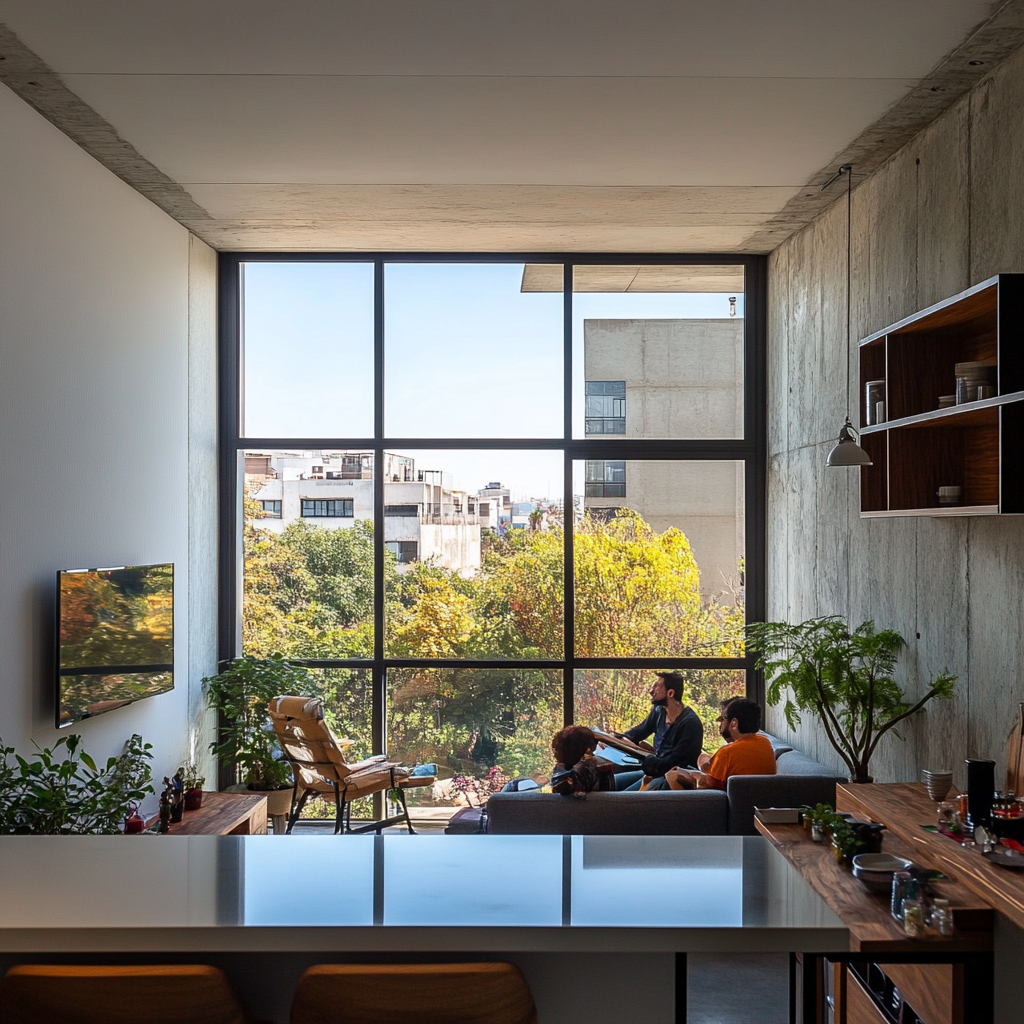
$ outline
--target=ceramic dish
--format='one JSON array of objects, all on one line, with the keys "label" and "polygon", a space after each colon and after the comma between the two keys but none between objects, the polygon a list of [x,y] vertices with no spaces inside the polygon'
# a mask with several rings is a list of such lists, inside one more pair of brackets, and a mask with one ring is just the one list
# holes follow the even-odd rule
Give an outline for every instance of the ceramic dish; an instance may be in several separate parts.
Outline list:
[{"label": "ceramic dish", "polygon": [[983,852],[981,855],[991,862],[1003,867],[1014,869],[1024,869],[1024,854],[1005,847],[997,847],[989,852]]},{"label": "ceramic dish", "polygon": [[866,853],[856,855],[852,861],[852,874],[870,891],[885,895],[891,892],[893,875],[895,871],[909,870],[912,865],[911,861],[887,853]]}]

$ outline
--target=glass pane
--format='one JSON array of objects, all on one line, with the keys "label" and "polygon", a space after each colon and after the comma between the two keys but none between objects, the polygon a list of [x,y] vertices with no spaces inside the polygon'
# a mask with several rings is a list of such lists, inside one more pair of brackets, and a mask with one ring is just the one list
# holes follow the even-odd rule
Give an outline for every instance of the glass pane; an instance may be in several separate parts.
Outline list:
[{"label": "glass pane", "polygon": [[386,580],[385,651],[386,657],[494,659],[562,658],[563,654],[563,452],[405,450],[387,456],[402,467],[401,473],[386,473],[384,537],[394,571]]},{"label": "glass pane", "polygon": [[522,264],[390,264],[385,267],[385,435],[395,437],[563,437],[563,320],[561,266],[557,266],[558,293],[531,290]]},{"label": "glass pane", "polygon": [[738,461],[631,461],[587,459],[574,462],[575,654],[579,657],[743,657],[744,464]]},{"label": "glass pane", "polygon": [[[575,671],[574,702],[574,721],[580,724],[618,732],[623,732],[641,723],[650,712],[651,706],[649,691],[655,679],[654,670],[638,669],[587,669]],[[704,724],[704,750],[711,753],[723,743],[716,720],[720,702],[731,697],[745,694],[746,674],[744,670],[716,669],[712,670],[680,670],[686,682],[682,702],[693,708]],[[662,671],[673,671],[672,665],[666,665]]]},{"label": "glass pane", "polygon": [[365,263],[257,263],[242,264],[243,373],[242,434],[251,437],[345,437],[364,438],[373,437],[374,265]]},{"label": "glass pane", "polygon": [[[314,683],[307,695],[321,697],[324,702],[325,720],[337,737],[353,739],[353,745],[345,748],[345,758],[353,763],[373,754],[372,743],[372,673],[370,669],[328,668],[311,668],[306,670]],[[335,819],[334,802],[315,797],[308,800],[301,815],[302,819]],[[353,804],[352,819],[369,817],[372,811],[371,801],[361,800]]]},{"label": "glass pane", "polygon": [[553,735],[563,725],[562,672],[513,669],[441,669],[411,668],[389,670],[387,678],[388,720],[388,757],[408,763],[433,762],[438,766],[438,784],[432,789],[410,790],[416,802],[444,806],[478,804],[514,777],[546,781],[553,765],[550,743]]},{"label": "glass pane", "polygon": [[[265,657],[278,653],[295,658],[369,658],[373,656],[373,454],[355,451],[248,451],[242,454],[244,485],[243,514],[243,653]],[[385,571],[394,574],[394,563],[389,561]]]},{"label": "glass pane", "polygon": [[573,436],[579,438],[621,437],[659,439],[741,438],[743,434],[743,337],[744,269],[736,266],[578,266],[574,268],[573,322],[574,372]]}]

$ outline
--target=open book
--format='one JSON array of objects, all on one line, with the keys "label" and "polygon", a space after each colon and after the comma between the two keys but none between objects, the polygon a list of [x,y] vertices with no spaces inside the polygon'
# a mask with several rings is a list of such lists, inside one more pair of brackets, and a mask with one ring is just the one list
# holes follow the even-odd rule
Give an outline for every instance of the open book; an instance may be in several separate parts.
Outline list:
[{"label": "open book", "polygon": [[608,747],[637,758],[642,759],[655,751],[647,742],[638,744],[625,738],[594,727],[593,732],[598,739]]}]

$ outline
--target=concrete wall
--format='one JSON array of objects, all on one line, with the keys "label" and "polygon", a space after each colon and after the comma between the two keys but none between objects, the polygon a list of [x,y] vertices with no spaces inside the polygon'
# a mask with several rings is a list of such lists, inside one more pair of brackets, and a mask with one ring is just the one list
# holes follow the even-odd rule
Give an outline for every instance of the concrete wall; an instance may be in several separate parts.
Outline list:
[{"label": "concrete wall", "polygon": [[[911,694],[917,694],[936,673],[947,668],[959,676],[953,702],[934,705],[905,730],[906,742],[888,736],[871,765],[878,781],[914,780],[922,766],[952,765],[958,786],[964,783],[964,756],[995,757],[997,782],[1005,771],[1007,737],[1024,694],[1020,671],[1024,654],[1024,517],[859,519],[859,471],[823,467],[846,410],[844,357],[846,196],[772,254],[769,263],[769,396],[768,617],[794,621],[835,612],[900,630],[909,642],[900,675]],[[995,273],[1024,271],[1024,54],[1019,52],[853,191],[853,341]],[[1024,937],[1004,921],[997,930],[997,1021],[1019,1017],[1019,983]],[[819,729],[807,720],[792,740],[814,757],[838,767],[840,763]],[[768,710],[768,728],[790,737],[780,712]],[[850,409],[857,409],[856,350],[851,359]]]},{"label": "concrete wall", "polygon": [[215,261],[212,251],[105,169],[5,88],[0,86],[0,363],[0,736],[20,749],[55,742],[52,650],[55,573],[59,568],[174,561],[176,577],[174,691],[77,725],[87,750],[99,759],[118,752],[133,731],[155,745],[154,771],[162,776],[207,743],[198,678],[214,667],[216,610]]}]

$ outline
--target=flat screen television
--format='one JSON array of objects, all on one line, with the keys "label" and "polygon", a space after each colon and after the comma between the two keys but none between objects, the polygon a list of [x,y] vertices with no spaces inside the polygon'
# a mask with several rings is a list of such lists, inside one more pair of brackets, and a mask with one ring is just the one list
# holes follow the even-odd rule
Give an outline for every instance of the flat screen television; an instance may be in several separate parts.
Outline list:
[{"label": "flat screen television", "polygon": [[150,696],[170,691],[174,686],[173,563],[96,569],[63,570],[57,573],[57,681],[56,724],[58,729]]}]

